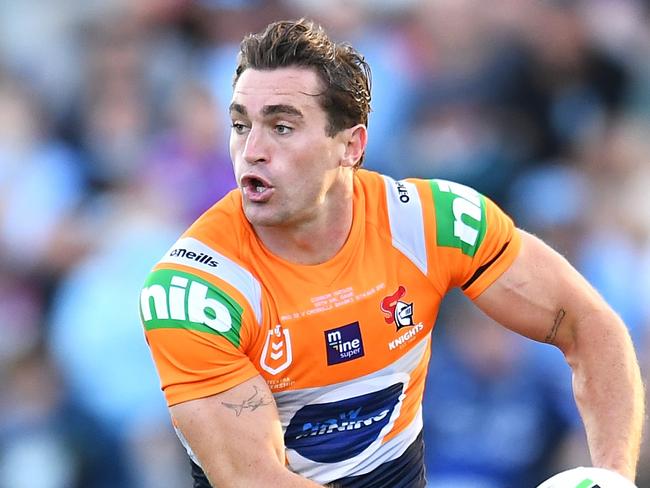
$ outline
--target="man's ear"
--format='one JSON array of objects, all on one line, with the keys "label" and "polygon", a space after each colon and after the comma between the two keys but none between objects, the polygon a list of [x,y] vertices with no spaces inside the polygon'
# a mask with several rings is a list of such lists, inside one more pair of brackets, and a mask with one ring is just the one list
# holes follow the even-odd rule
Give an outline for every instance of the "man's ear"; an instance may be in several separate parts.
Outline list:
[{"label": "man's ear", "polygon": [[367,128],[362,123],[342,131],[343,141],[345,145],[344,153],[341,161],[341,165],[347,167],[355,167],[364,154],[367,143]]}]

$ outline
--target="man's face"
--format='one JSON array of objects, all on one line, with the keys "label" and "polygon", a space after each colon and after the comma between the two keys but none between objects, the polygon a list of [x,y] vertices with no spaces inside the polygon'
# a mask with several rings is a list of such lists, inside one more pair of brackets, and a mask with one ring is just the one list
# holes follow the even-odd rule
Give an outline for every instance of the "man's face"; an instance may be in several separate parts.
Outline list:
[{"label": "man's face", "polygon": [[317,95],[323,90],[317,74],[311,69],[292,67],[269,70],[246,69],[241,75],[235,86],[230,111],[232,126],[230,141],[230,151],[236,179],[242,192],[244,213],[254,226],[280,226],[295,227],[314,219],[328,202],[328,194],[340,169],[340,162],[345,150],[345,142],[342,135],[328,136],[326,130],[328,124],[326,112],[321,108]]}]

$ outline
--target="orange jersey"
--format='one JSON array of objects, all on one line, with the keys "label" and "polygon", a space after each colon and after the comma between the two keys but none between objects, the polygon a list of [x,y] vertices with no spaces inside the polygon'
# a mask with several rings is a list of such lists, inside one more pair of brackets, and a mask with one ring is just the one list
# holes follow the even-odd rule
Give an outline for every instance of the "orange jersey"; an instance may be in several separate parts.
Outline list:
[{"label": "orange jersey", "polygon": [[141,295],[141,317],[169,405],[222,392],[258,374],[265,378],[276,400],[285,437],[289,468],[320,483],[363,474],[401,455],[420,433],[422,425],[421,405],[430,349],[428,344],[442,298],[452,287],[460,287],[469,298],[475,298],[511,265],[519,250],[519,238],[512,222],[494,203],[468,187],[441,180],[396,180],[370,171],[360,170],[355,175],[352,231],[341,250],[325,264],[297,265],[271,254],[261,243],[243,214],[240,191],[233,191],[204,214],[177,241],[149,275]]}]

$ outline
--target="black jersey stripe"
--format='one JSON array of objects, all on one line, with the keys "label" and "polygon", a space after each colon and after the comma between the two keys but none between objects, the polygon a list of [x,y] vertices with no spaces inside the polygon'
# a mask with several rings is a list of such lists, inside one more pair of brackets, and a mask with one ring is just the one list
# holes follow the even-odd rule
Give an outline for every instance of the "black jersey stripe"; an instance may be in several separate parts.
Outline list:
[{"label": "black jersey stripe", "polygon": [[466,290],[470,286],[495,262],[497,261],[499,257],[503,254],[509,245],[511,241],[507,241],[495,257],[490,260],[490,261],[479,267],[469,280],[461,286],[461,290]]}]

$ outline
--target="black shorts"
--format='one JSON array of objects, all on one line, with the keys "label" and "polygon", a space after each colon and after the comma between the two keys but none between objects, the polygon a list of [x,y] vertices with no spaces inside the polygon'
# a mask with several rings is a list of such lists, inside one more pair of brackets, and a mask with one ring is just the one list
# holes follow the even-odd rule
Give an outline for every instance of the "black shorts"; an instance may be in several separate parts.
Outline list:
[{"label": "black shorts", "polygon": [[[326,485],[330,488],[426,488],[424,457],[424,449],[423,434],[421,433],[400,457],[381,465],[370,472],[362,475],[343,478]],[[219,488],[211,486],[202,469],[196,463],[191,462],[192,468],[193,488]]]}]

